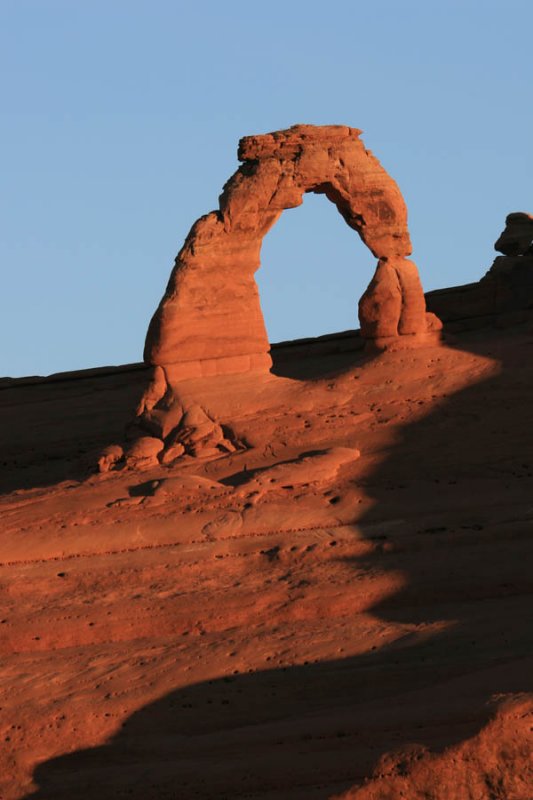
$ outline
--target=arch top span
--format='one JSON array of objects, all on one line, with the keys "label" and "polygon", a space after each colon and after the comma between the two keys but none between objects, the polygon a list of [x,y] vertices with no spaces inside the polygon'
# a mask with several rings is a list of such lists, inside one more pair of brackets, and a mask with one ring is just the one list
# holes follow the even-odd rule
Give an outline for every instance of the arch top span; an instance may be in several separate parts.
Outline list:
[{"label": "arch top span", "polygon": [[399,188],[372,153],[365,148],[358,129],[340,125],[330,126],[296,125],[288,129],[262,135],[244,137],[239,143],[238,156],[242,164],[226,183],[219,199],[219,209],[199,219],[193,226],[175,263],[167,288],[149,327],[145,348],[145,361],[162,367],[176,379],[211,374],[245,372],[270,368],[269,346],[253,273],[259,268],[262,239],[284,210],[300,205],[306,192],[325,194],[351,228],[356,231],[378,260],[376,273],[359,304],[362,335],[370,339],[426,332],[428,324],[423,293],[416,266],[405,258],[412,252],[407,223],[407,210]]},{"label": "arch top span", "polygon": [[[365,243],[377,258],[410,255],[411,245],[407,224],[407,210],[398,186],[360,139],[361,130],[344,126],[326,126],[296,125],[288,129],[262,135],[244,137],[239,142],[238,157],[244,164],[227,184],[230,199],[236,187],[233,182],[242,173],[253,172],[259,179],[269,176],[273,193],[269,204],[272,211],[295,207],[302,203],[303,194],[310,192],[325,194],[336,206],[348,225],[358,232]],[[221,213],[226,213],[226,191],[221,197]]]}]

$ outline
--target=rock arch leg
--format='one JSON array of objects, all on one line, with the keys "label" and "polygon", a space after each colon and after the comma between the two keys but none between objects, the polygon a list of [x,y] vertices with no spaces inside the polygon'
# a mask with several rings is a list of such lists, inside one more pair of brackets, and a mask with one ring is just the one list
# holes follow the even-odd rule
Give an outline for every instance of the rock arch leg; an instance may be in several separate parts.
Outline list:
[{"label": "rock arch leg", "polygon": [[423,291],[416,265],[406,258],[379,259],[375,273],[367,289],[359,301],[359,314],[362,336],[368,339],[385,339],[391,337],[424,334],[436,324],[427,316]]},{"label": "rock arch leg", "polygon": [[[232,451],[242,445],[218,419],[233,413],[235,397],[219,382],[196,383],[193,379],[230,374],[267,373],[271,366],[270,349],[255,281],[263,238],[285,209],[299,206],[307,191],[326,195],[347,223],[361,238],[379,262],[375,273],[359,304],[362,337],[384,347],[389,341],[413,340],[439,325],[435,316],[426,314],[425,300],[416,265],[408,259],[412,249],[407,226],[407,210],[398,186],[359,138],[360,130],[339,125],[296,125],[287,130],[241,139],[239,146],[240,167],[224,186],[218,209],[197,220],[179,252],[164,295],[150,323],[145,343],[144,360],[153,367],[153,377],[138,406],[136,419],[129,427],[128,438],[135,439],[125,456],[127,465],[140,466],[153,462],[167,464],[184,454],[196,457]],[[119,458],[115,450],[102,455],[100,467],[106,469]],[[250,392],[256,384],[255,380],[247,385]]]},{"label": "rock arch leg", "polygon": [[[178,255],[165,293],[151,321],[145,343],[145,361],[156,368],[155,379],[139,409],[139,418],[145,430],[165,441],[167,452],[187,410],[183,401],[183,380],[207,376],[268,372],[272,363],[254,275],[260,264],[261,241],[285,209],[299,206],[305,192],[323,193],[334,204],[347,224],[357,233],[379,261],[375,274],[359,305],[362,337],[376,341],[422,336],[436,321],[426,314],[423,291],[415,264],[408,259],[412,247],[407,226],[407,210],[398,186],[359,138],[361,131],[343,126],[316,126],[298,125],[287,130],[241,139],[238,157],[243,163],[225,185],[217,209],[196,221]],[[198,430],[205,431],[214,421],[203,421]],[[221,434],[211,432],[210,442],[219,442]],[[202,416],[195,410],[194,420]]]},{"label": "rock arch leg", "polygon": [[398,186],[359,138],[360,131],[343,126],[318,126],[298,125],[287,130],[241,139],[238,158],[244,163],[224,186],[219,209],[197,220],[179,254],[164,296],[149,326],[144,357],[148,364],[163,366],[173,381],[206,375],[269,370],[269,346],[253,273],[257,270],[262,239],[284,209],[300,206],[304,192],[324,193],[336,206],[347,224],[355,230],[379,261],[376,273],[359,306],[362,335],[368,338],[423,334],[427,327],[424,296],[415,264],[407,259],[411,251],[406,208]]}]

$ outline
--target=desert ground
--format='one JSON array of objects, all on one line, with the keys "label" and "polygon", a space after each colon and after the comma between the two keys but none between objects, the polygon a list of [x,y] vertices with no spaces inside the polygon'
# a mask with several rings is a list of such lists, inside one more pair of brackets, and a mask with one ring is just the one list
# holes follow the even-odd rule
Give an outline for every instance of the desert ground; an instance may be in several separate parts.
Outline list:
[{"label": "desert ground", "polygon": [[187,456],[168,466],[149,464],[97,473],[98,453],[119,441],[149,378],[143,365],[59,375],[49,379],[4,380],[1,387],[0,608],[0,797],[6,800],[205,798],[315,800],[338,797],[390,800],[394,798],[532,800],[531,693],[533,680],[531,577],[533,509],[533,326],[529,323],[446,334],[441,344],[376,351],[346,348],[346,337],[275,347],[273,374],[191,380],[184,388],[217,414],[236,450],[203,458]]}]

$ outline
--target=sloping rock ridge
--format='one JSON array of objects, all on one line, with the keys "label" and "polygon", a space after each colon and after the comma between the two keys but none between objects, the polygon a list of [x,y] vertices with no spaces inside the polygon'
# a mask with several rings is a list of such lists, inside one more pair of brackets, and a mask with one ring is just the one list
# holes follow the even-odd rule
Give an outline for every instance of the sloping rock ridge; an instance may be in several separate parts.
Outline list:
[{"label": "sloping rock ridge", "polygon": [[[498,292],[479,294],[476,316],[446,321],[442,340],[428,338],[422,347],[402,347],[412,336],[395,336],[396,346],[372,349],[358,331],[272,347],[276,371],[195,378],[169,386],[163,366],[93,370],[0,384],[0,608],[0,797],[6,800],[163,800],[167,799],[312,800],[532,800],[531,696],[533,669],[531,591],[533,456],[531,386],[533,382],[533,290],[528,278],[528,251],[511,227],[507,269],[496,269],[474,286],[499,286]],[[120,446],[127,408],[140,413]],[[460,287],[447,298],[464,296]]]},{"label": "sloping rock ridge", "polygon": [[533,311],[533,216],[523,212],[513,212],[507,216],[505,228],[495,244],[495,249],[504,255],[497,256],[489,270],[479,282],[430,292],[426,296],[427,307],[436,314],[445,323],[448,330],[459,330],[494,325],[504,327],[527,320]]}]

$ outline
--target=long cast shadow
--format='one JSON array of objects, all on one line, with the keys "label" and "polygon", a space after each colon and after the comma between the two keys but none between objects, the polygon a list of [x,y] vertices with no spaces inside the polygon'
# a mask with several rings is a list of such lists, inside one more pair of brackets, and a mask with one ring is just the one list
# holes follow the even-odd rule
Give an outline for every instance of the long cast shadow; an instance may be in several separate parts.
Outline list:
[{"label": "long cast shadow", "polygon": [[290,379],[305,381],[322,379],[334,374],[341,374],[362,361],[369,360],[376,355],[365,351],[365,341],[361,336],[359,330],[349,330],[312,338],[295,340],[272,345],[270,353],[273,362],[271,370],[272,374]]},{"label": "long cast shadow", "polygon": [[0,389],[0,440],[2,448],[0,462],[0,494],[7,494],[13,491],[53,486],[65,480],[81,481],[95,468],[97,453],[108,444],[123,441],[125,423],[134,410],[149,380],[148,370],[141,365],[133,365],[131,370],[120,368],[102,375],[103,370],[86,371],[78,376],[70,377],[69,372],[55,379],[25,384],[21,381]]},{"label": "long cast shadow", "polygon": [[[398,643],[355,657],[225,677],[176,690],[132,715],[107,744],[60,757],[36,767],[35,780],[39,787],[27,800],[114,798],[233,798],[238,797],[325,798],[363,780],[371,773],[382,754],[417,743],[435,752],[478,733],[492,712],[487,700],[498,694],[532,690],[531,596],[527,570],[531,552],[531,498],[533,494],[533,410],[526,396],[531,387],[531,336],[517,344],[492,337],[491,344],[471,342],[470,351],[500,359],[500,373],[455,394],[422,420],[408,427],[388,459],[367,477],[366,489],[376,502],[356,525],[376,545],[368,556],[354,560],[354,569],[405,576],[403,587],[390,598],[376,602],[370,611],[386,623],[409,623],[412,632]],[[440,632],[417,636],[418,631],[441,622]]]},{"label": "long cast shadow", "polygon": [[[125,426],[133,417],[140,399],[150,380],[150,369],[139,364],[122,367],[88,370],[78,373],[65,373],[49,379],[29,379],[27,383],[22,380],[0,386],[0,496],[15,491],[54,486],[63,481],[81,481],[94,471],[99,452],[108,445],[123,442]],[[272,348],[273,374],[303,381],[317,380],[330,375],[338,375],[376,354],[362,354],[363,343],[356,330],[277,345]]]}]

